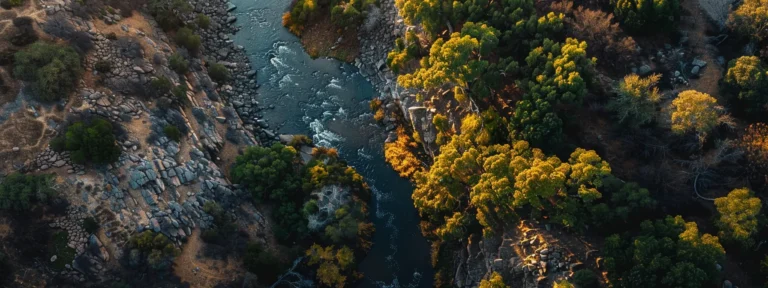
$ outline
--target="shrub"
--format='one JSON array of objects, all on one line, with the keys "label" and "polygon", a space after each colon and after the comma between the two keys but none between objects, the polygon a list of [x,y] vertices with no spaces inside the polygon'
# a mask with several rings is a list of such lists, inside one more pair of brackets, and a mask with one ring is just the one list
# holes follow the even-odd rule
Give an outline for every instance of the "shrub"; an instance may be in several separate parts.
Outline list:
[{"label": "shrub", "polygon": [[109,61],[103,60],[99,60],[95,65],[95,70],[101,73],[106,73],[111,71],[111,64]]},{"label": "shrub", "polygon": [[189,68],[189,64],[187,60],[182,56],[177,53],[170,56],[169,60],[169,64],[170,68],[177,72],[178,74],[183,75],[187,73]]},{"label": "shrub", "polygon": [[11,7],[18,7],[23,5],[24,4],[24,0],[7,0],[8,5]]},{"label": "shrub", "polygon": [[661,77],[660,73],[643,78],[635,74],[632,74],[625,77],[620,85],[617,97],[610,101],[607,108],[617,113],[619,122],[626,124],[634,128],[652,121],[656,111],[656,104],[659,103],[661,96],[656,86]]},{"label": "shrub", "polygon": [[397,133],[398,137],[396,141],[391,143],[385,143],[385,150],[384,152],[386,161],[398,172],[401,177],[409,178],[415,173],[423,170],[421,163],[412,150],[418,147],[417,143],[413,141],[404,128],[398,126]]},{"label": "shrub", "polygon": [[197,52],[201,46],[202,40],[200,36],[196,34],[189,28],[184,27],[179,29],[176,33],[176,43],[192,52]]},{"label": "shrub", "polygon": [[625,35],[617,23],[614,23],[614,16],[599,10],[595,10],[585,9],[583,6],[573,11],[573,20],[567,20],[572,33],[576,38],[585,40],[589,43],[588,50],[589,55],[599,55],[601,60],[610,60],[612,61],[600,61],[615,66],[617,60],[624,63],[632,60],[636,53],[635,47],[637,45],[633,38]]},{"label": "shrub", "polygon": [[65,135],[65,150],[70,151],[70,156],[73,162],[78,163],[86,163],[86,162],[103,164],[116,162],[121,154],[121,148],[117,145],[112,124],[106,120],[98,118],[92,120],[90,123],[76,122],[69,126]]},{"label": "shrub", "polygon": [[375,121],[380,122],[384,120],[385,114],[383,110],[381,109],[376,111],[373,117]]},{"label": "shrub", "polygon": [[584,269],[578,271],[574,273],[573,278],[573,283],[579,288],[600,288],[599,283],[597,277],[593,272],[589,270]]},{"label": "shrub", "polygon": [[715,126],[719,124],[719,116],[717,110],[717,100],[713,97],[705,93],[698,92],[693,90],[688,90],[680,93],[677,98],[673,100],[672,105],[673,111],[671,115],[672,129],[673,133],[681,134],[691,131],[695,131],[701,135],[705,135],[711,131]]},{"label": "shrub", "polygon": [[728,24],[729,27],[742,35],[750,38],[754,40],[761,41],[768,36],[768,31],[765,30],[768,25],[768,11],[764,8],[768,5],[768,1],[762,0],[745,0],[740,6],[729,15]]},{"label": "shrub", "polygon": [[765,105],[768,104],[768,75],[765,75],[768,71],[762,61],[757,56],[744,56],[730,61],[724,82],[731,92],[737,95],[737,100],[743,103],[744,108],[748,113],[757,114],[762,114],[761,112],[765,111]]},{"label": "shrub", "polygon": [[203,29],[207,29],[210,27],[211,21],[210,17],[207,16],[201,13],[197,15],[197,26]]},{"label": "shrub", "polygon": [[161,96],[169,92],[170,92],[173,87],[172,83],[168,78],[164,76],[160,76],[160,77],[153,79],[150,83],[150,85],[156,96]]},{"label": "shrub", "polygon": [[614,8],[614,13],[627,28],[638,32],[642,31],[646,32],[659,31],[655,29],[661,29],[669,31],[675,26],[680,17],[680,5],[679,0],[611,0],[612,7]]},{"label": "shrub", "polygon": [[768,181],[768,125],[761,123],[755,123],[748,126],[742,136],[738,143],[738,147],[743,151],[747,161],[747,167],[751,174],[751,178],[763,181]]},{"label": "shrub", "polygon": [[726,197],[715,198],[715,204],[719,217],[715,223],[720,231],[719,236],[723,239],[736,242],[746,248],[751,247],[754,243],[753,236],[756,235],[759,229],[758,220],[762,206],[761,200],[755,196],[753,192],[747,188],[733,189]]},{"label": "shrub", "polygon": [[208,70],[208,73],[212,80],[216,81],[218,83],[223,83],[229,81],[230,77],[230,73],[227,68],[223,65],[219,63],[218,63],[211,65]]},{"label": "shrub", "polygon": [[203,205],[203,210],[214,218],[214,225],[203,232],[202,237],[204,241],[221,245],[232,239],[233,234],[237,231],[237,225],[232,217],[231,218],[217,202],[209,201]]},{"label": "shrub", "polygon": [[167,237],[162,234],[147,230],[139,234],[135,234],[132,238],[129,239],[127,247],[130,249],[135,249],[142,252],[151,268],[158,270],[162,270],[171,266],[173,258],[179,254],[180,250],[174,246],[172,242]]},{"label": "shrub", "polygon": [[262,282],[267,283],[271,283],[277,280],[277,278],[283,271],[283,263],[269,251],[265,250],[259,243],[249,243],[246,249],[244,258],[244,263],[247,270],[257,275]]},{"label": "shrub", "polygon": [[17,173],[12,173],[5,177],[0,183],[0,209],[5,210],[25,211],[30,209],[33,204],[38,203],[44,203],[57,194],[56,190],[52,188],[54,177],[53,175],[29,175]]},{"label": "shrub", "polygon": [[80,57],[71,47],[61,46],[60,45],[38,42],[15,54],[15,60],[14,75],[19,79],[32,83],[31,87],[39,99],[47,101],[54,101],[67,96],[73,91],[82,72],[81,61]]},{"label": "shrub", "polygon": [[[148,6],[150,13],[155,19],[163,30],[168,31],[174,30],[184,24],[177,12],[184,13],[188,13],[192,11],[192,6],[187,1],[171,0],[150,0]],[[128,3],[133,1],[124,1]]]},{"label": "shrub", "polygon": [[92,217],[87,217],[86,219],[85,217],[83,224],[83,228],[88,234],[92,234],[97,232],[100,227],[99,223]]},{"label": "shrub", "polygon": [[165,135],[170,139],[180,143],[182,135],[180,131],[176,126],[172,125],[166,125],[163,130]]},{"label": "shrub", "polygon": [[110,32],[110,33],[106,35],[106,38],[109,40],[113,40],[111,41],[117,40],[118,37],[117,36],[115,32]]},{"label": "shrub", "polygon": [[12,22],[15,28],[14,32],[11,35],[9,40],[13,45],[18,46],[25,46],[33,43],[37,41],[38,37],[37,33],[34,29],[33,25],[33,20],[29,17],[23,16],[25,17],[20,17],[14,18]]},{"label": "shrub", "polygon": [[186,98],[187,88],[185,85],[181,84],[176,86],[171,90],[171,93],[177,101],[184,101]]}]

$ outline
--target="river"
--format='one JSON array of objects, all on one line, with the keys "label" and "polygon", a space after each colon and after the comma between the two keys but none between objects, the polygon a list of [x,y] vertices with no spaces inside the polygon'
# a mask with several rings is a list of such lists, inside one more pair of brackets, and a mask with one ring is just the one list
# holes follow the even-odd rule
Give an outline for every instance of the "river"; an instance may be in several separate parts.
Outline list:
[{"label": "river", "polygon": [[258,70],[257,82],[261,85],[257,98],[263,108],[274,104],[275,109],[262,111],[264,117],[275,130],[282,134],[310,134],[317,145],[337,148],[344,159],[364,176],[375,196],[370,205],[371,219],[376,228],[373,246],[366,259],[359,263],[359,270],[365,275],[360,287],[432,287],[433,273],[430,261],[428,244],[419,231],[419,218],[410,198],[413,190],[411,183],[397,175],[383,159],[383,144],[386,136],[382,128],[375,125],[368,107],[369,100],[378,93],[357,71],[353,66],[329,59],[311,59],[304,51],[298,39],[281,26],[281,17],[290,4],[290,0],[231,0],[239,8],[234,12],[242,29],[234,38],[235,44],[244,46],[253,65]]}]

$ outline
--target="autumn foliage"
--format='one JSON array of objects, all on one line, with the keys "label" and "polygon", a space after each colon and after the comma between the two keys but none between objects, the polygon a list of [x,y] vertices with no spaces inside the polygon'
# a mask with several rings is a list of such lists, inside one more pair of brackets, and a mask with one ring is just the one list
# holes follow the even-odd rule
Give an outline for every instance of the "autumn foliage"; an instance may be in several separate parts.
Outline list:
[{"label": "autumn foliage", "polygon": [[385,143],[385,160],[398,172],[401,177],[410,178],[415,173],[423,170],[421,162],[414,154],[413,149],[417,148],[418,144],[412,140],[404,128],[400,127],[397,130],[398,137],[396,141],[391,143]]}]

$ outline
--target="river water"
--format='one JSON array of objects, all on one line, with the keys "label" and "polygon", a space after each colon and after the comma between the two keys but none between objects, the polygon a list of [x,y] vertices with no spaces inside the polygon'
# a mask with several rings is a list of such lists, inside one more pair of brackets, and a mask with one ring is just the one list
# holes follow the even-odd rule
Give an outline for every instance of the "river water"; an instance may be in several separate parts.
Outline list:
[{"label": "river water", "polygon": [[297,38],[281,26],[281,17],[290,4],[290,0],[231,0],[239,8],[234,12],[242,29],[234,38],[235,44],[244,46],[249,54],[252,66],[258,69],[258,82],[261,86],[257,99],[263,108],[274,104],[275,109],[262,111],[264,118],[281,134],[310,134],[317,145],[337,148],[344,159],[364,176],[375,196],[370,205],[371,219],[376,228],[373,246],[366,259],[359,263],[359,270],[365,275],[360,287],[432,287],[433,272],[430,263],[428,242],[421,236],[418,225],[419,219],[410,197],[413,190],[411,183],[397,175],[383,159],[384,130],[374,123],[368,105],[369,100],[378,93],[357,71],[353,66],[329,59],[311,59],[304,51]]}]

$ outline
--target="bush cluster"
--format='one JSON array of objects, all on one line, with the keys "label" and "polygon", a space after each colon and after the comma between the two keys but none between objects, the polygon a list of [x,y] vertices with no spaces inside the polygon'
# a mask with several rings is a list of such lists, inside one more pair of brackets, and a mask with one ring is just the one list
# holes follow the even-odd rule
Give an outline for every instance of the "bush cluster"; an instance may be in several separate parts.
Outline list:
[{"label": "bush cluster", "polygon": [[100,118],[96,118],[88,122],[79,121],[72,124],[68,127],[65,134],[56,138],[51,141],[51,145],[52,149],[60,151],[65,150],[71,152],[70,157],[73,162],[78,163],[84,163],[107,164],[117,161],[122,151],[117,143],[112,124],[108,121]]},{"label": "bush cluster", "polygon": [[83,72],[81,64],[81,59],[77,52],[70,47],[42,42],[36,42],[25,49],[16,53],[14,61],[14,76],[24,81],[29,82],[31,87],[38,99],[46,101],[54,101],[62,98],[66,98],[75,88],[80,76]]},{"label": "bush cluster", "polygon": [[52,187],[54,175],[31,175],[16,173],[12,173],[5,177],[0,183],[0,210],[13,210],[18,212],[27,211],[36,203],[45,203],[58,194]]}]

